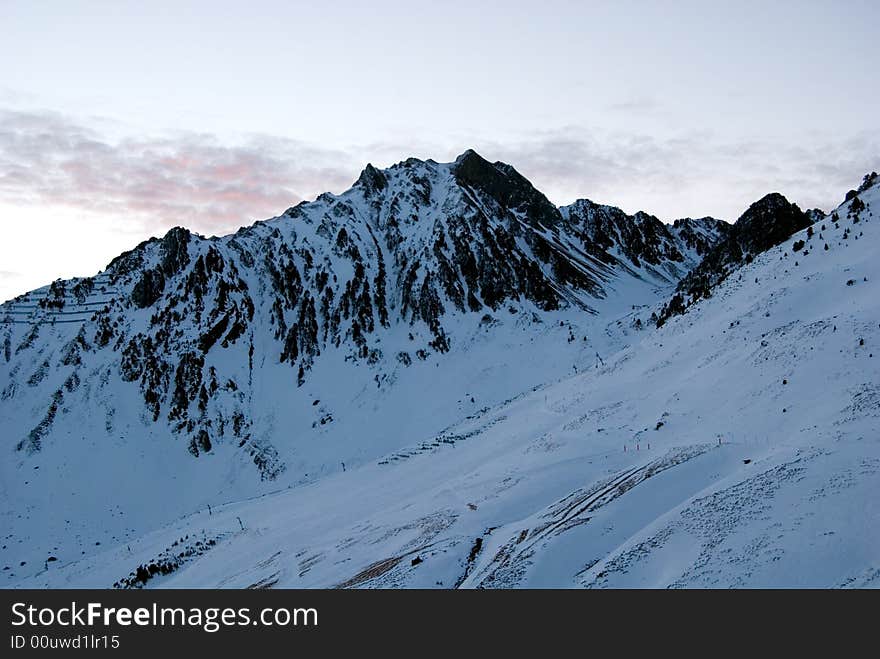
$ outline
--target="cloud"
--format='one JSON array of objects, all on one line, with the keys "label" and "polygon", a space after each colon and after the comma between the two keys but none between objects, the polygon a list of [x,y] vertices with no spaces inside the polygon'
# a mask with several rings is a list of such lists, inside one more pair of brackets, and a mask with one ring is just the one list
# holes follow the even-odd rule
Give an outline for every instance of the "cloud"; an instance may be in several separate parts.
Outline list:
[{"label": "cloud", "polygon": [[661,105],[655,98],[643,95],[635,96],[607,105],[606,109],[612,112],[616,112],[638,114],[644,114],[657,112],[661,109]]},{"label": "cloud", "polygon": [[[0,202],[41,208],[60,205],[113,219],[121,231],[157,233],[178,224],[205,233],[222,233],[257,219],[274,216],[305,198],[327,191],[340,192],[349,187],[368,159],[377,164],[398,162],[412,155],[450,160],[470,146],[487,158],[509,162],[558,204],[584,197],[620,206],[628,211],[645,210],[667,220],[708,214],[734,221],[748,205],[768,192],[779,191],[805,208],[818,207],[829,210],[871,169],[880,169],[880,130],[857,131],[846,137],[811,135],[794,140],[777,138],[724,141],[711,133],[694,131],[663,136],[635,130],[623,133],[568,126],[501,141],[447,136],[444,142],[401,136],[392,141],[367,143],[334,150],[287,138],[252,134],[233,145],[207,133],[184,132],[149,138],[108,138],[106,132],[115,127],[99,120],[75,121],[59,113],[0,110]],[[627,101],[630,110],[648,110],[653,103],[649,98]]]},{"label": "cloud", "polygon": [[880,169],[880,131],[860,131],[845,138],[814,136],[804,137],[793,143],[774,138],[726,142],[707,132],[693,132],[667,137],[635,133],[605,133],[574,127],[538,133],[525,139],[503,142],[484,142],[478,149],[484,156],[511,163],[556,203],[567,203],[583,197],[620,206],[629,211],[646,210],[668,220],[689,215],[710,214],[733,221],[753,202],[770,191],[779,191],[804,208],[819,207],[827,211],[839,204],[847,190],[857,186],[866,172]]},{"label": "cloud", "polygon": [[224,144],[211,134],[183,133],[155,138],[124,138],[113,142],[91,126],[77,122],[55,112],[0,111],[0,199],[10,204],[61,205],[81,210],[118,216],[121,221],[134,220],[149,230],[159,230],[179,224],[204,232],[222,232],[253,220],[276,215],[302,199],[329,189],[342,190],[353,182],[359,167],[347,153],[317,147],[291,139],[253,134],[237,145]]}]

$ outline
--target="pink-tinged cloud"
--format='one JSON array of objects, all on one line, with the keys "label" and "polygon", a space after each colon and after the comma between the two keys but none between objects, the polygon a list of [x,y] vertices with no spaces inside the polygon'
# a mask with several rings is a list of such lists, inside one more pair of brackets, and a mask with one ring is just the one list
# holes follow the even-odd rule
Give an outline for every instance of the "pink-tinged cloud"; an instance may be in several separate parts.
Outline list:
[{"label": "pink-tinged cloud", "polygon": [[155,231],[180,224],[205,233],[226,231],[251,221],[277,215],[295,203],[329,189],[342,190],[352,183],[360,167],[346,153],[319,149],[285,138],[253,137],[236,146],[224,145],[211,135],[189,133],[154,139],[126,139],[112,143],[93,129],[52,113],[32,113],[0,111],[0,199],[11,203],[62,205],[100,213],[118,215],[121,221],[133,220]]},{"label": "pink-tinged cloud", "polygon": [[[442,160],[474,146],[485,157],[510,163],[556,203],[567,203],[583,197],[622,206],[626,211],[645,210],[666,219],[710,214],[733,221],[751,203],[769,191],[779,191],[805,208],[818,207],[828,210],[841,201],[844,191],[857,185],[864,173],[880,168],[880,130],[866,131],[845,138],[804,140],[796,147],[770,141],[722,143],[710,134],[693,133],[665,139],[639,133],[609,134],[572,127],[537,132],[527,138],[498,141],[465,138],[453,147],[404,138],[397,143],[375,143],[346,150],[326,149],[287,138],[254,135],[238,145],[225,144],[211,134],[185,133],[157,138],[109,140],[98,129],[50,112],[17,112],[0,110],[0,200],[11,204],[60,205],[111,216],[122,226],[156,234],[176,224],[204,233],[222,233],[259,219],[276,216],[292,205],[325,191],[341,192],[351,184],[366,161],[389,164],[415,154]],[[627,110],[650,111],[646,102]]]}]

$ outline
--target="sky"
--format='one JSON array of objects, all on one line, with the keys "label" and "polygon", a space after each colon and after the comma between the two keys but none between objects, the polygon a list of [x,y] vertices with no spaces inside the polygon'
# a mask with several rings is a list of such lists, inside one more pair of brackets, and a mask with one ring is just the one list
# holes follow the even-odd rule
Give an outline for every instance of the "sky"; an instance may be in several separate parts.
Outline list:
[{"label": "sky", "polygon": [[880,169],[880,86],[878,80],[880,4],[875,1],[578,1],[289,1],[209,2],[0,0],[0,301],[63,277],[93,275],[121,252],[178,224],[207,235],[225,233],[328,191],[347,190],[367,162],[384,167],[412,156],[449,162],[468,148],[514,166],[557,205],[583,198],[655,214],[663,220],[710,215],[732,221],[762,195],[776,190],[805,208],[831,209],[870,171]]}]

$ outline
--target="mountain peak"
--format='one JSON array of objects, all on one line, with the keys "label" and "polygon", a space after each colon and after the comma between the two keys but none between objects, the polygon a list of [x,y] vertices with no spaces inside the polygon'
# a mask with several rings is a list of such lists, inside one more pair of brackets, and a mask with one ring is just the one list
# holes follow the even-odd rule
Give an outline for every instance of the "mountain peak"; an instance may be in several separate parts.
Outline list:
[{"label": "mountain peak", "polygon": [[804,228],[811,223],[807,215],[796,204],[789,202],[781,193],[773,192],[753,203],[740,217],[735,224],[737,240],[746,253],[756,254],[765,251],[786,239],[793,233]]},{"label": "mountain peak", "polygon": [[549,213],[558,215],[556,208],[524,177],[513,166],[500,162],[491,163],[472,149],[468,149],[453,162],[452,171],[459,185],[479,190],[489,195],[503,206],[509,208],[525,205],[533,209],[540,206],[541,214]]},{"label": "mountain peak", "polygon": [[473,160],[481,161],[488,164],[488,162],[473,149],[469,148],[458,156],[456,158],[454,162],[458,165]]},{"label": "mountain peak", "polygon": [[795,204],[790,202],[780,193],[774,192],[766,195],[749,206],[729,230],[725,231],[726,237],[712,248],[701,262],[679,282],[677,295],[663,308],[658,325],[663,323],[668,317],[685,312],[685,300],[680,294],[688,295],[691,302],[711,296],[712,290],[732,272],[744,263],[749,263],[753,257],[785,241],[794,233],[814,223],[813,216],[804,212]]},{"label": "mountain peak", "polygon": [[751,204],[736,222],[736,224],[749,221],[756,216],[768,210],[786,207],[791,205],[789,201],[779,192],[770,192]]},{"label": "mountain peak", "polygon": [[384,173],[380,170],[376,168],[369,162],[361,173],[354,185],[365,189],[369,194],[382,189],[387,185],[387,179]]}]

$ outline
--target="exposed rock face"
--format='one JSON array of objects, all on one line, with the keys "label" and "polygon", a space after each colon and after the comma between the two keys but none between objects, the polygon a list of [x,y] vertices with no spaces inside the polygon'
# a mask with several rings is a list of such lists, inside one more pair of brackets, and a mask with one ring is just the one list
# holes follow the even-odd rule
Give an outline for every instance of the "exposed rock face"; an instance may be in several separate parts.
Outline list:
[{"label": "exposed rock face", "polygon": [[580,200],[561,210],[572,229],[583,237],[585,249],[604,263],[614,266],[629,268],[643,268],[661,278],[674,283],[699,262],[699,258],[722,238],[729,229],[729,225],[722,221],[710,218],[676,220],[672,226],[666,225],[657,218],[644,212],[639,212],[631,216],[616,207],[597,204],[588,200]]},{"label": "exposed rock face", "polygon": [[824,211],[817,208],[806,210],[806,214],[812,224],[827,217]]},{"label": "exposed rock face", "polygon": [[710,249],[700,264],[685,276],[678,285],[676,294],[659,314],[658,324],[665,322],[670,316],[683,313],[688,305],[711,295],[712,290],[731,273],[755,256],[785,241],[794,233],[812,224],[813,220],[795,204],[791,203],[778,193],[771,193],[751,205],[730,229],[723,240]]},{"label": "exposed rock face", "polygon": [[139,308],[145,308],[151,306],[157,302],[163,292],[165,284],[165,277],[159,269],[150,269],[143,272],[140,279],[134,285],[131,296],[133,304]]},{"label": "exposed rock face", "polygon": [[684,244],[698,256],[702,258],[730,232],[732,226],[726,222],[709,217],[695,219],[687,218],[674,221],[672,229],[679,237]]},{"label": "exposed rock face", "polygon": [[735,223],[732,235],[744,254],[756,255],[785,241],[791,234],[804,228],[810,224],[810,220],[796,204],[791,203],[779,193],[771,193],[751,205]]},{"label": "exposed rock face", "polygon": [[[206,239],[179,227],[118,257],[97,277],[53,284],[52,289],[32,295],[41,301],[41,316],[29,316],[33,330],[5,334],[4,362],[15,362],[18,354],[45,354],[45,371],[70,383],[70,390],[31,388],[45,398],[47,412],[20,447],[38,452],[61,404],[83,382],[125,382],[137,385],[147,423],[167,424],[194,457],[206,454],[222,443],[233,443],[245,451],[266,479],[283,469],[265,428],[255,429],[252,402],[262,363],[285,364],[290,376],[280,385],[294,391],[305,384],[327,351],[341,352],[345,360],[380,369],[383,362],[405,365],[447,352],[456,340],[448,321],[464,314],[484,314],[507,308],[549,313],[570,307],[591,311],[591,304],[607,295],[607,284],[624,275],[663,285],[675,283],[727,232],[726,224],[710,218],[682,220],[670,227],[644,212],[630,217],[618,209],[583,200],[559,210],[510,165],[489,162],[470,150],[450,164],[410,159],[382,171],[368,164],[352,188],[341,195],[325,194],[287,210],[283,215],[220,238]],[[39,337],[40,322],[79,322],[79,338],[62,356]],[[11,363],[2,386],[13,402],[22,376]],[[407,326],[405,345],[390,337],[398,326]]]}]

